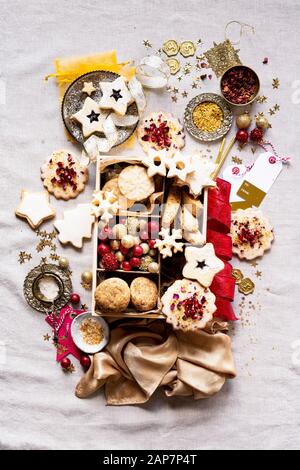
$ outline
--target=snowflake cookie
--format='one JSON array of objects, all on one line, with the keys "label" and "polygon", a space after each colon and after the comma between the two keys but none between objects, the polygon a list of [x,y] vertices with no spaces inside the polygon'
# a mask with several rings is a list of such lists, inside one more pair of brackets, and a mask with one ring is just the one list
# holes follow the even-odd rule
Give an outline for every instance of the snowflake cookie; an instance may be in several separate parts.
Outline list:
[{"label": "snowflake cookie", "polygon": [[185,278],[197,280],[201,285],[208,288],[211,284],[215,275],[223,269],[224,269],[224,264],[215,254],[214,248],[212,243],[208,243],[202,247],[186,247],[185,252],[186,263],[183,269],[183,273],[182,273]]},{"label": "snowflake cookie", "polygon": [[59,150],[54,152],[53,152],[49,159],[41,168],[41,177],[45,186],[50,194],[51,193],[58,199],[68,200],[72,198],[76,198],[83,190],[88,180],[88,172],[87,168],[81,165],[76,157],[66,150]]},{"label": "snowflake cookie", "polygon": [[176,241],[178,239],[182,239],[182,231],[179,229],[172,229],[171,234],[170,233],[169,228],[162,228],[159,234],[163,239],[157,239],[155,244],[155,248],[159,248],[158,249],[163,258],[172,257],[173,253],[177,253],[179,251],[183,251],[184,243]]},{"label": "snowflake cookie", "polygon": [[242,259],[252,260],[263,255],[265,251],[271,248],[272,241],[274,241],[273,228],[268,219],[264,217],[261,211],[256,209],[249,208],[245,210],[241,209],[232,214],[231,233],[233,248],[233,253],[238,255]]},{"label": "snowflake cookie", "polygon": [[142,146],[144,151],[147,153],[151,148],[157,151],[166,149],[169,157],[171,157],[180,149],[185,145],[183,128],[179,121],[169,113],[158,112],[149,114],[138,127],[137,134],[139,141]]},{"label": "snowflake cookie", "polygon": [[113,218],[117,213],[119,209],[119,205],[117,197],[113,191],[104,191],[98,190],[93,193],[92,206],[91,212],[93,216],[94,215],[106,224],[108,224],[109,220]]},{"label": "snowflake cookie", "polygon": [[162,312],[166,317],[166,321],[172,325],[174,329],[190,330],[203,329],[212,318],[214,313],[216,310],[214,294],[207,288],[203,287],[197,282],[185,279],[181,280],[178,280],[173,283],[162,297]]}]

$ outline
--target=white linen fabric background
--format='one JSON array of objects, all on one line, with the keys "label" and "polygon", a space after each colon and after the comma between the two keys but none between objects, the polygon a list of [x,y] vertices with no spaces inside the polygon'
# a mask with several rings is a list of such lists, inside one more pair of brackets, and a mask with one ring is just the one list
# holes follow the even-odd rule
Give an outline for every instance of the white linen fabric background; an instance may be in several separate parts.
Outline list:
[{"label": "white linen fabric background", "polygon": [[[0,449],[221,449],[274,448],[297,449],[300,442],[299,422],[300,372],[299,251],[300,247],[299,180],[300,165],[298,157],[300,64],[299,50],[300,36],[300,2],[296,0],[237,0],[180,0],[113,0],[22,0],[8,1],[0,0],[0,67],[1,101],[0,105],[1,199],[1,259],[0,400]],[[280,154],[294,156],[289,168],[285,168],[263,204],[263,210],[275,224],[276,240],[271,252],[258,262],[263,278],[256,280],[256,294],[252,297],[253,303],[262,306],[251,313],[250,323],[243,328],[240,321],[234,328],[233,347],[238,373],[237,379],[227,383],[219,394],[210,400],[196,402],[189,398],[167,400],[160,391],[143,407],[107,407],[102,392],[90,399],[80,400],[74,396],[74,388],[82,373],[78,365],[74,374],[64,374],[55,362],[55,350],[50,342],[43,342],[43,334],[50,332],[42,315],[30,309],[23,299],[22,289],[25,274],[41,260],[35,251],[36,235],[26,223],[14,216],[21,189],[41,190],[40,165],[53,150],[72,146],[66,140],[59,110],[57,89],[54,80],[47,83],[42,78],[52,72],[54,59],[104,51],[116,48],[119,60],[138,59],[147,54],[142,41],[148,38],[156,51],[166,39],[191,40],[203,39],[202,52],[224,39],[224,26],[230,20],[238,20],[254,26],[257,33],[244,35],[240,45],[242,61],[256,69],[262,80],[262,93],[269,98],[266,106],[257,109],[267,109],[277,102],[282,108],[272,120],[272,129],[268,131],[268,138],[274,142]],[[80,273],[91,267],[92,243],[86,242],[82,251],[58,247],[58,252],[69,258],[73,275],[74,290],[80,292],[83,301],[89,303],[89,294],[80,287]],[[181,118],[187,100],[179,98],[175,105],[167,93],[149,93],[149,109],[171,111]],[[93,188],[95,175],[91,172],[89,187],[73,202],[61,202],[51,199],[58,215],[78,202],[86,201]],[[191,90],[192,74],[186,82],[190,97],[202,91],[219,91],[217,78],[203,84],[201,90]],[[17,260],[20,249],[34,254],[32,262],[19,265]],[[280,90],[272,90],[272,80],[275,76],[280,79]],[[255,278],[253,267],[242,264],[243,271]],[[188,137],[187,149],[198,144]],[[263,57],[269,57],[269,65],[262,65]],[[253,158],[249,148],[242,156]],[[53,229],[51,221],[42,228]],[[241,298],[237,294],[236,313]]]}]

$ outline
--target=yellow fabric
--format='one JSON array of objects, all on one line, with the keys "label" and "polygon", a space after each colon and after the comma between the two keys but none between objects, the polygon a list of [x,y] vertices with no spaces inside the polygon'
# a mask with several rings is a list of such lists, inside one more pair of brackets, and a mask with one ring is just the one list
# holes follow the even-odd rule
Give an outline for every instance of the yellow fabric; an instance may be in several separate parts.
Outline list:
[{"label": "yellow fabric", "polygon": [[146,402],[159,386],[164,386],[166,396],[192,396],[196,399],[207,398],[217,393],[223,386],[227,378],[234,378],[236,374],[231,349],[231,341],[229,336],[220,331],[200,331],[187,333],[170,331],[159,321],[155,321],[150,325],[138,324],[122,325],[112,330],[110,342],[106,349],[93,357],[91,367],[76,387],[76,395],[80,398],[87,397],[105,385],[106,400],[109,405],[119,405],[138,404]]}]

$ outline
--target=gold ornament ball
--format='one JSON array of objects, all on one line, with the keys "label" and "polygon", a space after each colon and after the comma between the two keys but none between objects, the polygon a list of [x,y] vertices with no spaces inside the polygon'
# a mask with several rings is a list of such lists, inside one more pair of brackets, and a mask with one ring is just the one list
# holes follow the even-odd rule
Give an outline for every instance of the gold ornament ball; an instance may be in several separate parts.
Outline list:
[{"label": "gold ornament ball", "polygon": [[122,237],[121,242],[122,246],[128,249],[132,248],[134,246],[135,242],[134,237],[131,235],[126,235]]},{"label": "gold ornament ball", "polygon": [[69,267],[69,260],[67,258],[63,257],[62,256],[59,260],[59,266],[63,269],[65,269]]},{"label": "gold ornament ball", "polygon": [[92,280],[93,276],[91,271],[86,271],[84,272],[83,272],[81,276],[82,282],[86,283],[87,284],[91,284],[92,282]]},{"label": "gold ornament ball", "polygon": [[252,119],[249,114],[249,113],[244,112],[246,113],[240,114],[242,115],[237,116],[236,120],[236,124],[239,129],[246,129],[251,125]]},{"label": "gold ornament ball", "polygon": [[124,256],[121,252],[122,251],[117,251],[115,254],[115,256],[118,262],[120,262],[120,263],[124,261],[125,257]]},{"label": "gold ornament ball", "polygon": [[158,263],[154,262],[153,262],[148,265],[148,271],[151,273],[158,273],[159,269],[159,267]]},{"label": "gold ornament ball", "polygon": [[116,224],[112,229],[112,231],[114,238],[119,240],[123,238],[123,237],[127,235],[127,229],[125,225],[123,224]]},{"label": "gold ornament ball", "polygon": [[269,128],[269,123],[266,117],[264,116],[257,116],[256,121],[256,125],[257,127],[262,129],[265,130]]},{"label": "gold ornament ball", "polygon": [[120,245],[120,241],[118,240],[112,240],[110,243],[111,248],[115,251],[119,249]]}]

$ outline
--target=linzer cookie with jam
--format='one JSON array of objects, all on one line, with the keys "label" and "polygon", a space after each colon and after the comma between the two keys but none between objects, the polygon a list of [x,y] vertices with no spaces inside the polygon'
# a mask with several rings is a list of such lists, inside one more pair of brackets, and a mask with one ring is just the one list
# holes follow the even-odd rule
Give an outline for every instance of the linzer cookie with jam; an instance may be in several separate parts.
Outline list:
[{"label": "linzer cookie with jam", "polygon": [[68,200],[72,198],[76,198],[83,190],[88,180],[88,172],[87,168],[82,166],[74,155],[65,150],[59,150],[52,153],[51,157],[48,160],[41,168],[41,177],[45,186],[49,193],[53,194],[58,199]]},{"label": "linzer cookie with jam", "polygon": [[148,115],[143,121],[138,128],[137,133],[139,141],[142,146],[144,151],[147,153],[151,148],[158,151],[166,149],[169,157],[172,157],[177,151],[183,147],[185,143],[184,138],[184,133],[183,128],[178,119],[174,118],[171,114],[162,112],[155,112]]},{"label": "linzer cookie with jam", "polygon": [[231,227],[231,232],[233,249],[233,253],[238,255],[242,259],[252,260],[263,255],[265,251],[271,248],[272,241],[274,241],[273,228],[268,219],[264,217],[261,211],[250,208],[245,210],[240,209],[234,213],[233,212]]}]

